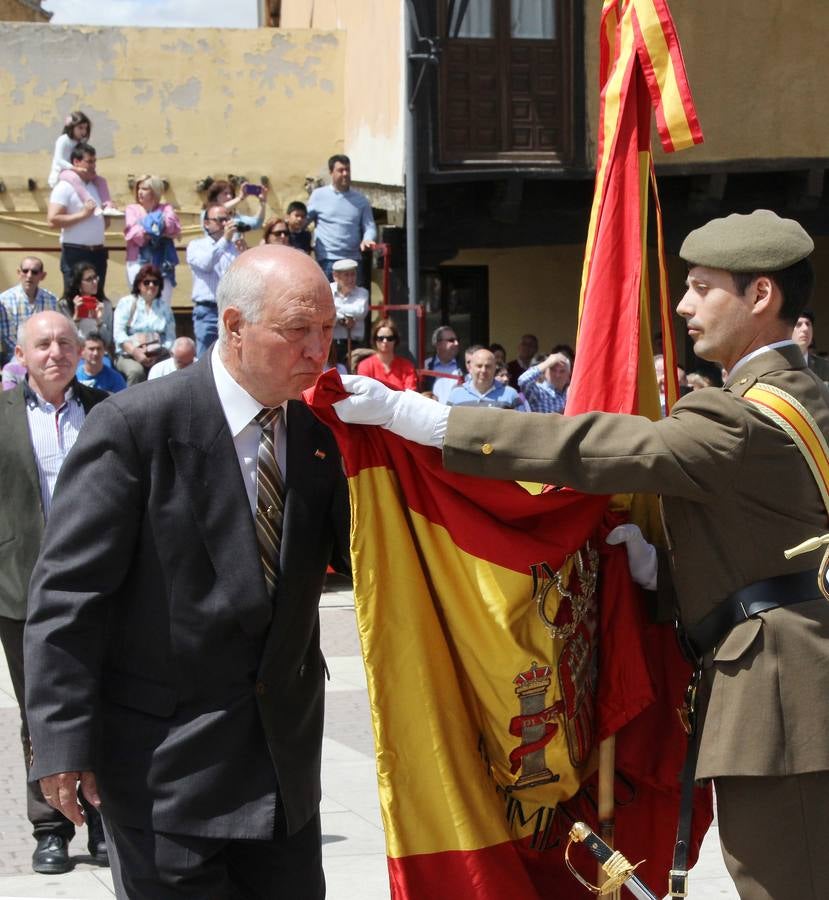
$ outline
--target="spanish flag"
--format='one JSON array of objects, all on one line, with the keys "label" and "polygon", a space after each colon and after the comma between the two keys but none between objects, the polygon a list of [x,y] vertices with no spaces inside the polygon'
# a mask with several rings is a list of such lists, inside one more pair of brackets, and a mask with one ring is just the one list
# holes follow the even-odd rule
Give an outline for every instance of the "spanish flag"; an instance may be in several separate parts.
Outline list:
[{"label": "spanish flag", "polygon": [[[571,823],[581,819],[597,830],[596,756],[599,740],[616,735],[616,845],[630,860],[647,860],[637,873],[657,891],[665,884],[671,861],[685,740],[676,712],[689,674],[669,629],[645,621],[643,597],[629,578],[625,550],[604,544],[608,531],[629,517],[602,497],[581,495],[563,487],[533,494],[520,485],[446,473],[437,450],[420,447],[376,427],[343,426],[329,406],[344,395],[336,372],[328,372],[305,398],[338,439],[348,477],[353,517],[351,541],[357,616],[368,682],[392,895],[397,900],[584,898],[586,892],[564,868],[564,848]],[[646,248],[649,191],[655,190],[649,140],[652,108],[664,147],[678,149],[701,140],[673,25],[663,0],[605,1],[602,20],[601,119],[596,185],[584,266],[577,360],[567,413],[595,409],[658,414],[650,348]],[[664,260],[659,260],[666,371],[672,371],[673,354]],[[697,845],[710,821],[710,797],[699,793],[695,826]],[[582,869],[589,877],[596,865],[582,856]]]},{"label": "spanish flag", "polygon": [[[671,704],[680,700],[688,671],[671,652],[673,635],[644,622],[642,597],[629,579],[624,548],[606,546],[604,536],[623,518],[607,509],[607,497],[585,496],[564,488],[535,495],[516,483],[486,480],[445,472],[439,451],[413,444],[376,427],[343,426],[329,405],[345,395],[335,371],[325,374],[305,399],[334,432],[343,455],[352,506],[351,544],[355,599],[376,744],[378,780],[393,897],[397,900],[457,900],[458,895],[493,900],[583,897],[583,890],[564,868],[563,850],[572,821],[585,820],[596,829],[596,742],[608,734],[618,733],[617,833],[626,856],[648,860],[639,873],[658,884],[665,884],[677,811],[677,775],[681,762],[682,732]],[[643,725],[622,739],[633,721]]]}]

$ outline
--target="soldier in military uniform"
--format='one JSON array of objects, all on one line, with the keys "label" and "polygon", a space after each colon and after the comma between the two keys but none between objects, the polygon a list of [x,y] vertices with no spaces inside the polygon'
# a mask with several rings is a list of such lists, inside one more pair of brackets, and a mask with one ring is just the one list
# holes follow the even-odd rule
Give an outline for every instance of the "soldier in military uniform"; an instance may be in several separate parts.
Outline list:
[{"label": "soldier in military uniform", "polygon": [[345,379],[351,397],[334,406],[343,421],[386,426],[403,437],[443,448],[444,466],[453,471],[487,477],[565,484],[587,493],[652,492],[661,494],[680,618],[704,658],[699,709],[697,779],[715,779],[720,835],[727,866],[744,900],[816,900],[829,894],[829,618],[829,604],[819,593],[813,559],[801,555],[787,561],[782,551],[828,530],[826,508],[816,480],[793,438],[744,397],[759,382],[787,392],[812,416],[818,432],[829,436],[829,390],[809,368],[790,334],[812,291],[811,239],[797,223],[760,210],[713,221],[688,235],[679,253],[689,266],[686,292],[678,306],[699,357],[722,364],[730,372],[724,388],[696,391],[680,399],[669,416],[654,423],[642,417],[595,412],[571,417],[513,416],[503,411],[440,407],[409,392],[389,392],[362,379]]}]

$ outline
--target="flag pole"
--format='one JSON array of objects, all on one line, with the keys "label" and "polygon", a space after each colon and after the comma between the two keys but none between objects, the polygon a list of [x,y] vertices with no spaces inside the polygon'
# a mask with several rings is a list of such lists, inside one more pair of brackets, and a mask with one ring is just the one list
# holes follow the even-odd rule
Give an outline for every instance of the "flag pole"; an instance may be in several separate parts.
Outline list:
[{"label": "flag pole", "polygon": [[[611,847],[615,849],[615,805],[614,790],[615,768],[615,749],[616,739],[614,734],[603,739],[599,744],[598,777],[598,810],[599,834],[603,841]],[[599,864],[597,884],[601,886],[608,878],[604,869]],[[615,900],[620,900],[620,887],[605,895]]]}]

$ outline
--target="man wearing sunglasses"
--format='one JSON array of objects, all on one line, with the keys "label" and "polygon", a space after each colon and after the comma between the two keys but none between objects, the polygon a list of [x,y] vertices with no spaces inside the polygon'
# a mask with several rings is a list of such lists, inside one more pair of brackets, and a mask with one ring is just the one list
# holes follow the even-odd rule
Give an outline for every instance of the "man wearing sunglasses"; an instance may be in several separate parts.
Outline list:
[{"label": "man wearing sunglasses", "polygon": [[218,317],[216,294],[220,280],[231,264],[246,247],[241,239],[234,240],[237,224],[222,204],[216,204],[207,209],[203,223],[205,236],[192,241],[187,247],[186,258],[192,274],[193,325],[197,348],[197,356],[201,357],[218,337]]},{"label": "man wearing sunglasses", "polygon": [[57,296],[39,286],[46,275],[43,261],[37,257],[24,257],[17,268],[18,284],[0,294],[0,365],[4,365],[13,358],[18,329],[21,323],[37,312],[58,310]]}]

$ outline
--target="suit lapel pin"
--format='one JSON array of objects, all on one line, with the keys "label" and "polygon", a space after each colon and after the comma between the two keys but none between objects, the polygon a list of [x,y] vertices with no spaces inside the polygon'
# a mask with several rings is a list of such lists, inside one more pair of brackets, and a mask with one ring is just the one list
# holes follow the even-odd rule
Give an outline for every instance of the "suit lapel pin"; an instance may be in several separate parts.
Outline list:
[{"label": "suit lapel pin", "polygon": [[320,449],[316,449],[314,453],[314,455],[317,459],[324,460],[326,457],[326,453]]}]

